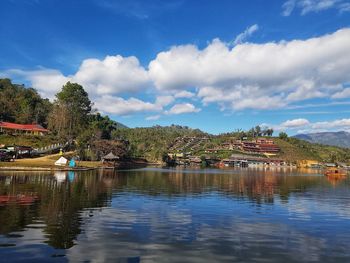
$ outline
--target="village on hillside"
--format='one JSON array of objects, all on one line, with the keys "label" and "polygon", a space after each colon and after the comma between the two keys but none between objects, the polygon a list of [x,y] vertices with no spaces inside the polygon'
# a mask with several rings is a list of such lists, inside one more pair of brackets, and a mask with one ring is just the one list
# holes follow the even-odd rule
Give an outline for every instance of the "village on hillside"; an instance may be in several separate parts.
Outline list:
[{"label": "village on hillside", "polygon": [[[184,165],[182,166],[214,167],[218,168],[233,167],[292,167],[313,168],[318,169],[324,166],[329,167],[333,167],[339,165],[344,168],[348,168],[347,164],[343,163],[320,162],[319,160],[306,159],[294,160],[293,161],[281,158],[282,149],[271,136],[260,136],[249,138],[247,136],[235,137],[224,137],[224,139],[217,141],[215,136],[209,136],[199,135],[197,136],[183,136],[177,137],[167,145],[161,160],[159,160],[155,163],[170,166]],[[10,145],[0,144],[0,161],[15,161],[16,159],[35,158],[53,154],[59,154],[58,159],[55,165],[60,166],[70,165],[67,159],[63,157],[64,153],[74,149],[71,142],[61,143],[56,142],[42,147],[34,147],[31,145],[24,145],[16,144]],[[92,145],[88,145],[89,150],[94,149],[94,159],[89,160],[101,162],[98,167],[119,167],[121,162],[131,158],[129,153],[130,149],[129,141],[122,139],[115,139],[113,140],[96,140]],[[31,137],[35,140],[41,140],[49,136],[51,132],[47,129],[38,124],[20,124],[8,122],[0,122],[0,134],[21,138],[21,136]],[[69,157],[79,161],[79,156],[70,154]],[[145,156],[139,156],[141,160],[147,161]]]},{"label": "village on hillside", "polygon": [[[165,159],[168,164],[173,165],[208,166],[223,168],[221,167],[291,167],[314,168],[318,169],[323,166],[335,166],[335,164],[329,163],[322,163],[316,160],[300,160],[296,162],[280,158],[279,155],[281,149],[275,142],[273,138],[266,138],[262,137],[251,139],[244,137],[242,139],[234,138],[210,148],[203,148],[203,144],[210,142],[210,138],[206,137],[178,137],[169,148],[168,154]],[[225,152],[226,158],[218,158],[221,154]],[[198,153],[202,153],[199,157]],[[228,152],[230,156],[226,156]]]}]

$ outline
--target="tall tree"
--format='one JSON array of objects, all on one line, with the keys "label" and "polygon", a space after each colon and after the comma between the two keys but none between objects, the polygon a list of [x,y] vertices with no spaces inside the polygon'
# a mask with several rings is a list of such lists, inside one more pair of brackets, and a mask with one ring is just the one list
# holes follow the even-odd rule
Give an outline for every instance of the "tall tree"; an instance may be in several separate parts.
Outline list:
[{"label": "tall tree", "polygon": [[89,98],[87,93],[82,86],[76,83],[67,82],[59,93],[56,94],[56,98],[50,118],[49,127],[58,134],[61,139],[70,140],[74,139],[88,126],[89,120],[89,115],[91,111],[92,104]]}]

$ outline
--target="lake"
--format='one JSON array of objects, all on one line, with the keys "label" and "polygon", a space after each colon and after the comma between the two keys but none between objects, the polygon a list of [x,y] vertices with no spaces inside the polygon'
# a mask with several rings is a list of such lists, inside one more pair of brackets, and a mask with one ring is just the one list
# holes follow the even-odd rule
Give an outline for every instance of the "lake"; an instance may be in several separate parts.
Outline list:
[{"label": "lake", "polygon": [[144,168],[139,170],[121,171],[55,172],[0,172],[0,262],[243,262],[350,262],[350,179],[330,180],[317,171],[285,169],[243,169],[221,170]]}]

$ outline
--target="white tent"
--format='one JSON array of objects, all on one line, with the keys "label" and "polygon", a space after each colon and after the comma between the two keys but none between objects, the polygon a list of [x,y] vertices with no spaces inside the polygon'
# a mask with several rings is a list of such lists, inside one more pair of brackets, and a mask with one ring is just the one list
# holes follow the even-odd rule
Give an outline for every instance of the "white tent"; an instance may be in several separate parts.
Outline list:
[{"label": "white tent", "polygon": [[64,157],[60,157],[55,163],[55,165],[60,166],[65,166],[67,164],[68,160]]}]

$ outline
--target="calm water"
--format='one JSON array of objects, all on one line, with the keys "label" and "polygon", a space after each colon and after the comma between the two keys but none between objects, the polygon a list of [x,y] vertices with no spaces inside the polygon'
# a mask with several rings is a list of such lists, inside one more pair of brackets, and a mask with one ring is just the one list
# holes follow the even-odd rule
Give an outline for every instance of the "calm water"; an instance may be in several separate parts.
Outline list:
[{"label": "calm water", "polygon": [[350,262],[350,179],[331,181],[319,174],[293,170],[168,170],[146,168],[140,170],[116,172],[105,171],[74,173],[38,173],[22,172],[0,173],[0,261],[5,262],[232,262],[236,261],[263,262]]}]

